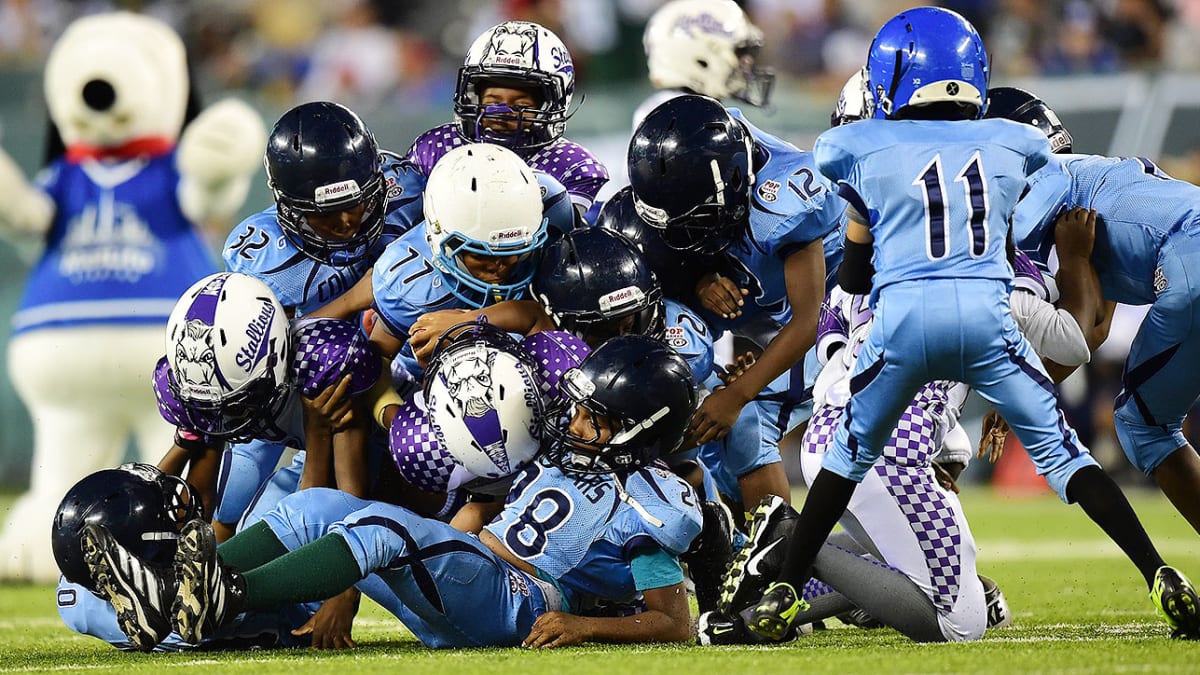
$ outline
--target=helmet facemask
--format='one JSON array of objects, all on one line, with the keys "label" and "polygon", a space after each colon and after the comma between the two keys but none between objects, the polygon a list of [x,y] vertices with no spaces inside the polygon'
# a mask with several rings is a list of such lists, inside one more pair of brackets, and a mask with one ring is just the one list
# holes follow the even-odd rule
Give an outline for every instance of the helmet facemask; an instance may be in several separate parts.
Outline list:
[{"label": "helmet facemask", "polygon": [[[277,206],[277,219],[287,239],[305,255],[319,262],[335,266],[345,266],[357,263],[367,258],[383,230],[386,192],[382,172],[378,172],[365,186],[359,186],[350,180],[324,187],[349,191],[349,195],[343,198],[322,200],[302,198],[286,194],[279,190],[273,181],[269,181]],[[340,240],[330,238],[320,233],[309,222],[309,215],[335,213],[352,209],[361,204],[363,208],[357,232],[351,237]]]}]

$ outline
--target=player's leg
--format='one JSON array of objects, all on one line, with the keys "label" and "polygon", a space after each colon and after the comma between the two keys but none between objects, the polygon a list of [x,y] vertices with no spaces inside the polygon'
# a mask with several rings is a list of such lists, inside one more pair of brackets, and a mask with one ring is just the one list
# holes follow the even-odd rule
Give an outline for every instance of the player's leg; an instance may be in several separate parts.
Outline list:
[{"label": "player's leg", "polygon": [[901,414],[907,407],[917,389],[927,381],[924,358],[930,358],[926,343],[924,298],[913,288],[911,293],[900,293],[886,311],[877,311],[870,333],[860,352],[850,384],[852,399],[845,412],[845,423],[837,425],[833,445],[823,460],[822,469],[812,482],[795,529],[788,543],[788,552],[779,580],[769,587],[755,609],[748,628],[762,637],[778,640],[787,634],[803,604],[798,592],[808,580],[813,563],[834,525],[846,509],[855,488],[879,456]]},{"label": "player's leg", "polygon": [[1200,394],[1200,313],[1200,244],[1192,244],[1189,236],[1180,241],[1171,239],[1159,256],[1161,289],[1143,321],[1131,346],[1123,376],[1123,389],[1116,402],[1115,426],[1124,451],[1133,465],[1152,476],[1175,507],[1196,531],[1200,533],[1200,458],[1182,433],[1182,421]]},{"label": "player's leg", "polygon": [[286,447],[281,443],[254,440],[246,443],[229,444],[223,452],[217,480],[216,505],[213,520],[219,539],[226,540],[236,530],[236,526],[248,509],[261,488],[272,476]]},{"label": "player's leg", "polygon": [[1200,597],[1181,573],[1165,564],[1121,490],[1091,457],[1057,407],[1053,386],[1036,355],[1009,320],[1007,327],[1003,357],[980,365],[971,375],[981,395],[995,405],[1026,449],[1038,470],[1066,503],[1078,503],[1085,512],[1125,553],[1143,575],[1155,603],[1179,637],[1200,637]]},{"label": "player's leg", "polygon": [[303,472],[306,454],[303,450],[295,453],[290,462],[274,471],[267,480],[262,483],[248,505],[237,526],[238,531],[262,520],[265,515],[272,510],[287,496],[298,491]]}]

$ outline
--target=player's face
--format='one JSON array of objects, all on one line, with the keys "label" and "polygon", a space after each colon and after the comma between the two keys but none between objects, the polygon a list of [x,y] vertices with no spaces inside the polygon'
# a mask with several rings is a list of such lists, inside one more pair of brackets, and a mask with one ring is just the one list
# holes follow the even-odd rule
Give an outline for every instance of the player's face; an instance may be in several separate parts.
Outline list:
[{"label": "player's face", "polygon": [[[503,105],[515,111],[525,108],[538,108],[542,103],[532,92],[522,89],[500,86],[488,86],[483,89],[480,100],[483,106],[496,105]],[[516,117],[496,116],[489,115],[483,119],[482,123],[485,128],[495,131],[514,131],[517,127],[517,121]],[[525,122],[525,128],[529,127],[531,123]]]},{"label": "player's face", "polygon": [[502,283],[506,281],[519,260],[519,256],[488,256],[467,252],[460,253],[460,259],[469,274],[484,283]]},{"label": "player's face", "polygon": [[348,240],[358,234],[362,217],[366,207],[366,203],[361,203],[347,210],[323,213],[305,213],[305,219],[308,225],[318,236],[330,241],[343,241]]},{"label": "player's face", "polygon": [[615,433],[619,431],[617,422],[608,418],[594,413],[581,405],[576,405],[574,414],[571,420],[568,431],[572,437],[584,441],[583,446],[597,446],[609,442]]},{"label": "player's face", "polygon": [[631,314],[608,321],[600,322],[590,325],[585,333],[580,336],[590,348],[594,350],[608,340],[615,337],[633,334],[637,323],[637,314]]}]

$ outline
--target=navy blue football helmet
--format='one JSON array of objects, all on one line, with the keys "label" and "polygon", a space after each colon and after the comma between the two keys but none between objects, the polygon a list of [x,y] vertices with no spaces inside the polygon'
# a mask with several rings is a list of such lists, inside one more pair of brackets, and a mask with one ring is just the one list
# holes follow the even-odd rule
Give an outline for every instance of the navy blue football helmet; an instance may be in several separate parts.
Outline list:
[{"label": "navy blue football helmet", "polygon": [[904,108],[940,103],[956,104],[972,109],[974,119],[983,115],[990,72],[988,57],[981,38],[975,28],[958,13],[937,7],[918,7],[900,13],[883,25],[872,42],[867,61],[869,89],[875,100],[874,118],[891,119],[905,116]]},{"label": "navy blue football helmet", "polygon": [[86,524],[104,525],[119,543],[144,562],[168,570],[173,560],[179,531],[186,522],[204,515],[199,494],[184,479],[167,474],[150,464],[128,463],[114,469],[101,470],[83,478],[66,493],[55,514],[52,531],[52,550],[60,570],[68,581],[96,590],[82,551],[80,535]]},{"label": "navy blue football helmet", "polygon": [[596,218],[595,226],[619,233],[635,245],[658,279],[665,297],[686,301],[691,298],[700,275],[713,264],[701,255],[673,249],[667,245],[660,230],[652,227],[637,214],[631,186],[626,186],[613,195],[603,206]]},{"label": "navy blue football helmet", "polygon": [[665,333],[665,311],[661,288],[656,276],[633,243],[611,230],[593,227],[574,230],[547,248],[532,282],[533,294],[560,328],[576,335],[594,349],[609,338],[624,334],[647,335],[661,340]]},{"label": "navy blue football helmet", "polygon": [[[286,237],[304,254],[323,263],[341,266],[352,264],[365,258],[382,232],[386,197],[381,157],[375,137],[355,113],[336,103],[321,101],[301,104],[286,112],[276,123],[269,138],[265,158],[268,183],[277,205],[277,219]],[[320,233],[309,221],[310,216],[349,210],[363,205],[358,232],[344,239],[334,239]]]},{"label": "navy blue football helmet", "polygon": [[[545,435],[548,439],[546,454],[547,460],[567,472],[590,474],[631,472],[645,466],[678,449],[697,405],[697,384],[685,360],[663,342],[644,336],[628,335],[611,339],[594,351],[576,368],[567,371],[560,385],[572,403],[550,416]],[[600,428],[594,427],[586,437],[573,432],[571,426],[576,407],[582,407],[594,416],[605,419],[612,435],[602,440]]]},{"label": "navy blue football helmet", "polygon": [[628,170],[637,212],[647,223],[663,232],[664,241],[673,248],[701,253],[716,253],[724,250],[742,234],[748,222],[751,192],[754,181],[752,162],[753,141],[747,128],[737,120],[715,99],[696,95],[685,95],[668,100],[649,113],[635,131],[628,150]]},{"label": "navy blue football helmet", "polygon": [[994,87],[988,90],[989,102],[986,117],[1006,119],[1034,126],[1047,136],[1053,153],[1072,153],[1073,138],[1052,109],[1042,100],[1030,92],[1016,87]]}]

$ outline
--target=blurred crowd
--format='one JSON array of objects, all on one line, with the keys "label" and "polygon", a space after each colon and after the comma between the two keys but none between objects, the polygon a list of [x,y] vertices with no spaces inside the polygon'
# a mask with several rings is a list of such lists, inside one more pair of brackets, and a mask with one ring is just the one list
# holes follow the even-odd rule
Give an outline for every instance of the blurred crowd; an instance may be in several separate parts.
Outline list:
[{"label": "blurred crowd", "polygon": [[[185,38],[199,82],[215,89],[253,88],[284,102],[299,98],[329,98],[435,107],[444,104],[453,86],[455,70],[471,37],[503,17],[537,21],[558,33],[572,50],[583,86],[641,80],[646,72],[639,41],[646,21],[662,0],[209,0],[0,0],[0,62],[38,64],[65,24],[78,15],[116,7],[151,13],[176,27]],[[1200,0],[948,0],[939,4],[960,12],[979,27],[995,55],[996,74],[1002,77],[1104,73],[1133,69],[1200,70]],[[799,86],[825,89],[843,83],[847,74],[859,67],[873,31],[887,17],[915,2],[905,0],[739,0],[766,34],[766,61]]]}]

